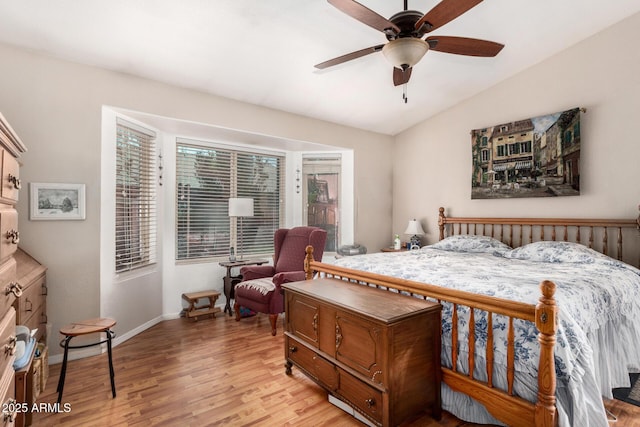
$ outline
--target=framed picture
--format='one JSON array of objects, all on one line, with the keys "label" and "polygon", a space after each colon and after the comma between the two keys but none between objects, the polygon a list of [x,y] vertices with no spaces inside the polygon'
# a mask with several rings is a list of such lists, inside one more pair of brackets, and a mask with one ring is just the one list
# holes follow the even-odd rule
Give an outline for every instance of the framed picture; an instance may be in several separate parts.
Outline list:
[{"label": "framed picture", "polygon": [[580,162],[581,140],[581,130],[580,125],[582,108],[575,108],[568,110],[500,124],[480,129],[472,130],[472,199],[573,196],[580,195],[580,174],[584,172],[584,166]]},{"label": "framed picture", "polygon": [[30,220],[85,220],[85,184],[47,183],[30,183]]}]

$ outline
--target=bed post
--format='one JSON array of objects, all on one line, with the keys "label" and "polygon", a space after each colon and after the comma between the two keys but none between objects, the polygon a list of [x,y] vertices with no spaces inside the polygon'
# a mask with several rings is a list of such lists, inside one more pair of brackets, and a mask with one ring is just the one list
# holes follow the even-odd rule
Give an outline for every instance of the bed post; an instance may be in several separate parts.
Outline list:
[{"label": "bed post", "polygon": [[556,382],[554,356],[554,346],[556,341],[557,319],[558,309],[554,297],[556,287],[555,283],[546,280],[541,283],[540,287],[542,294],[536,307],[535,322],[539,332],[538,337],[538,341],[541,345],[538,375],[538,398],[535,409],[535,426],[554,427],[557,422],[556,411],[556,400],[555,396],[556,388]]},{"label": "bed post", "polygon": [[440,207],[439,210],[438,226],[439,228],[439,240],[443,240],[445,236],[444,237],[445,225],[445,220],[446,218],[444,212],[444,207]]},{"label": "bed post", "polygon": [[311,280],[313,275],[313,272],[311,268],[311,262],[314,261],[313,254],[314,249],[312,245],[308,245],[305,250],[306,253],[304,262],[305,278],[307,280]]}]

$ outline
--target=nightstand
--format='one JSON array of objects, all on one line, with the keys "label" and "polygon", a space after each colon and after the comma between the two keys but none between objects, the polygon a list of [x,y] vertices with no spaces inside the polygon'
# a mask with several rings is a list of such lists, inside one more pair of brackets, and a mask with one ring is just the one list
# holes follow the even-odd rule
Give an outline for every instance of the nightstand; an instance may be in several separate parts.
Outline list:
[{"label": "nightstand", "polygon": [[229,261],[219,262],[220,266],[226,267],[226,275],[224,278],[224,285],[223,289],[226,300],[224,312],[228,312],[229,316],[232,316],[232,311],[230,301],[234,296],[234,286],[242,280],[242,276],[240,275],[232,276],[232,269],[244,266],[253,265],[260,265],[268,263],[268,260],[264,259],[246,259],[244,260]]},{"label": "nightstand", "polygon": [[381,252],[398,252],[407,251],[406,247],[402,247],[401,249],[395,249],[391,247],[386,247],[381,249]]}]

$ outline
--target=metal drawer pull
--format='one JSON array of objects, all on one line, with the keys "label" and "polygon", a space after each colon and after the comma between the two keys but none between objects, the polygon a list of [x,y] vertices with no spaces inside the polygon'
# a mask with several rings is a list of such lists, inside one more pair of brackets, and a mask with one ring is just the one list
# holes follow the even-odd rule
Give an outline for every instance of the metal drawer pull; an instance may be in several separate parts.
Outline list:
[{"label": "metal drawer pull", "polygon": [[375,405],[375,400],[372,398],[370,398],[365,400],[365,403],[369,409],[373,408]]},{"label": "metal drawer pull", "polygon": [[23,293],[23,289],[21,285],[19,283],[15,282],[11,282],[10,284],[6,286],[5,291],[5,295],[10,295],[8,294],[13,293],[16,298],[17,298],[21,297]]},{"label": "metal drawer pull", "polygon": [[290,346],[289,348],[289,352],[292,353],[298,352],[297,351],[297,347],[295,346]]},{"label": "metal drawer pull", "polygon": [[17,341],[17,337],[13,335],[9,337],[9,341],[7,345],[6,343],[4,349],[5,350],[5,354],[14,355],[16,351]]},{"label": "metal drawer pull", "polygon": [[13,187],[18,190],[21,189],[21,180],[17,177],[11,174],[8,175],[8,180],[12,185],[13,183]]},{"label": "metal drawer pull", "polygon": [[6,237],[8,239],[10,239],[12,244],[18,244],[19,242],[19,232],[15,230],[9,230],[8,232],[7,230]]}]

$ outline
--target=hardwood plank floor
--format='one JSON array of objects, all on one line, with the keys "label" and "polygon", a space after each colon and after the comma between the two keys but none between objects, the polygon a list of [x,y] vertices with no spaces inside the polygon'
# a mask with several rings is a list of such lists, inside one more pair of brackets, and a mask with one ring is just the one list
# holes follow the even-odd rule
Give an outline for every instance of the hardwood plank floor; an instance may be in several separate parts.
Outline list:
[{"label": "hardwood plank floor", "polygon": [[[360,422],[328,402],[324,391],[294,367],[292,376],[285,375],[282,324],[278,323],[278,336],[270,336],[268,317],[260,315],[237,322],[228,316],[220,314],[214,319],[204,318],[196,322],[183,319],[165,320],[113,349],[117,397],[112,399],[106,354],[69,362],[62,404],[68,404],[69,411],[57,413],[44,411],[33,414],[33,425],[40,426],[267,426],[363,426]],[[616,400],[606,406],[619,417],[616,427],[640,426],[640,408]],[[56,388],[60,369],[60,364],[50,366],[50,376],[45,390],[38,398],[38,403],[53,404],[57,398]],[[411,427],[472,425],[445,413],[439,423],[425,415],[411,423]],[[50,342],[57,342],[58,336],[53,336]]]}]

